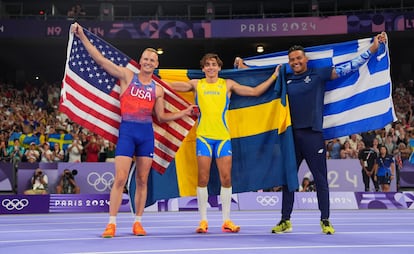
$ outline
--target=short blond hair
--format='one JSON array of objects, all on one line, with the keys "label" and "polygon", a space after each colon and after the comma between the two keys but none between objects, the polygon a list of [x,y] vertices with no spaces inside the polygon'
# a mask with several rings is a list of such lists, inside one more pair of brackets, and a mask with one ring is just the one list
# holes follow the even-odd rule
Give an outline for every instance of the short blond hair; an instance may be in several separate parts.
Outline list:
[{"label": "short blond hair", "polygon": [[157,50],[153,48],[149,47],[145,49],[144,50],[143,52],[147,51],[152,52],[158,55]]}]

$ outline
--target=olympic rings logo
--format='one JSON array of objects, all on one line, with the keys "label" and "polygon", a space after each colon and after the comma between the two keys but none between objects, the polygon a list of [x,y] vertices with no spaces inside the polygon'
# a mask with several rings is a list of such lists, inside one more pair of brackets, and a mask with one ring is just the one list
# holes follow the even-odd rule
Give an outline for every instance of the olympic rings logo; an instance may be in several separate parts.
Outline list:
[{"label": "olympic rings logo", "polygon": [[114,175],[110,172],[105,172],[105,173],[101,175],[96,172],[92,172],[88,174],[87,179],[88,184],[94,187],[96,191],[102,192],[108,189],[109,191],[114,181]]},{"label": "olympic rings logo", "polygon": [[279,198],[276,196],[257,196],[256,199],[257,202],[263,206],[275,206],[278,202],[279,204]]},{"label": "olympic rings logo", "polygon": [[19,211],[23,209],[24,208],[29,205],[29,203],[28,199],[20,199],[22,200],[16,199],[11,199],[13,200],[8,199],[4,199],[3,201],[2,199],[2,206],[6,208],[6,209],[10,211],[16,209],[14,210],[19,210]]}]

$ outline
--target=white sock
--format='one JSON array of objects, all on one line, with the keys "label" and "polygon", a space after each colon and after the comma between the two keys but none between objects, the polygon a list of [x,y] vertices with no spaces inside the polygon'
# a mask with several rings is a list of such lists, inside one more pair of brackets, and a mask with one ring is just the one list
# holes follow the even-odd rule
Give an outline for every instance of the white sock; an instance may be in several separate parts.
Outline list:
[{"label": "white sock", "polygon": [[142,216],[137,216],[136,214],[134,222],[140,222],[140,224],[142,220]]},{"label": "white sock", "polygon": [[207,208],[208,196],[208,192],[207,187],[197,187],[197,197],[198,209],[200,213],[201,219],[202,220],[207,220]]},{"label": "white sock", "polygon": [[233,187],[230,187],[226,188],[222,186],[220,192],[220,197],[222,206],[222,210],[223,222],[230,219],[231,202],[232,188]]},{"label": "white sock", "polygon": [[116,216],[109,216],[109,224],[112,224],[110,223],[115,224],[116,224]]}]

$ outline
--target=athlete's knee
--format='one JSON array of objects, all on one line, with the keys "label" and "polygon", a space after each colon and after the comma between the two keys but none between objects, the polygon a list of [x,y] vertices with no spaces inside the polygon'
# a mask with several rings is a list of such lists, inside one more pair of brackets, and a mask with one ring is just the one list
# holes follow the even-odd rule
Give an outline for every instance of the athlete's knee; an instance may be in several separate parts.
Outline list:
[{"label": "athlete's knee", "polygon": [[148,176],[137,176],[136,179],[136,184],[140,186],[146,186],[148,182]]},{"label": "athlete's knee", "polygon": [[221,183],[222,186],[225,187],[230,187],[231,185],[231,175],[227,175],[220,177]]},{"label": "athlete's knee", "polygon": [[114,180],[113,186],[112,188],[118,189],[122,188],[123,189],[125,185],[127,180],[127,176],[124,176],[119,174],[117,175],[116,176]]},{"label": "athlete's knee", "polygon": [[198,178],[198,186],[206,186],[208,185],[209,177],[210,176],[204,175],[200,175],[199,173]]}]

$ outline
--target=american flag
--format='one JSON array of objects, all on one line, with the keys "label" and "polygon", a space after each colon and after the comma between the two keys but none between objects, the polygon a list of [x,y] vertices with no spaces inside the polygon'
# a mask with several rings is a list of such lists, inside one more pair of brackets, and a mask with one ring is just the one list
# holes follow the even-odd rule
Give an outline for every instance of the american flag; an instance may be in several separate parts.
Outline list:
[{"label": "american flag", "polygon": [[[110,75],[93,60],[88,53],[80,40],[70,31],[67,52],[67,57],[64,76],[62,86],[60,104],[60,111],[66,114],[73,121],[93,132],[114,143],[117,143],[119,125],[121,120],[120,111],[120,104],[119,100],[120,88],[118,80]],[[176,152],[180,146],[183,140],[195,123],[195,118],[185,117],[184,118],[166,123],[160,124],[154,119],[155,150],[152,168],[161,173],[164,173],[169,164],[174,158]],[[111,45],[84,28],[84,32],[94,46],[107,58],[118,65],[126,67],[139,74],[139,67],[138,63],[121,52]],[[174,92],[162,81],[154,75],[153,77],[154,81],[163,87],[165,92],[165,108],[166,112],[173,112],[185,109],[190,104]]]}]

